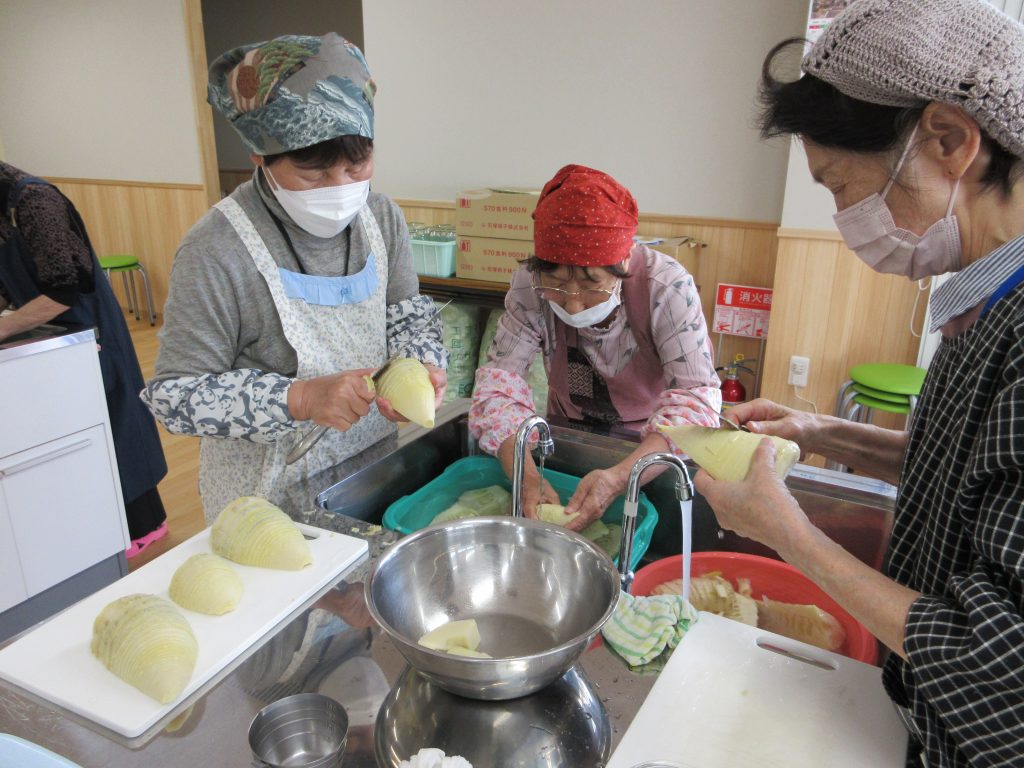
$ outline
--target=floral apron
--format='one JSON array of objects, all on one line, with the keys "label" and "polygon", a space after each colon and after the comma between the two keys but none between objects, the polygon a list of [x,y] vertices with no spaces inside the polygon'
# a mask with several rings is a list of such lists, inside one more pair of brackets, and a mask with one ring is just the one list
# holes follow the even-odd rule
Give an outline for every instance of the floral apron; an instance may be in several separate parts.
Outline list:
[{"label": "floral apron", "polygon": [[[333,306],[312,303],[288,296],[278,266],[246,213],[232,198],[226,198],[215,204],[235,229],[268,286],[288,342],[296,351],[298,362],[297,379],[307,379],[353,369],[377,367],[387,360],[386,319],[387,258],[385,245],[379,226],[369,208],[365,205],[358,216],[372,248],[363,271],[376,271],[375,286],[367,298]],[[330,429],[303,457],[290,466],[285,461],[290,449],[315,425],[312,421],[299,422],[293,437],[268,444],[236,439],[204,438],[201,445],[200,490],[208,524],[228,502],[241,495],[264,496],[293,516],[311,510],[319,488],[307,487],[308,478],[343,461],[392,433],[395,427],[372,405],[369,413],[345,432]],[[328,278],[337,282],[339,291],[345,294],[347,284],[367,275]]]}]

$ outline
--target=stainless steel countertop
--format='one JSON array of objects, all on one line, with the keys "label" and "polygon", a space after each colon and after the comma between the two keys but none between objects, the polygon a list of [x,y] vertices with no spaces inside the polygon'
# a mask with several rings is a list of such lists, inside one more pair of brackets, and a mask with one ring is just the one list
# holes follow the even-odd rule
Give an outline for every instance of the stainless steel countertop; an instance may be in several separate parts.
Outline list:
[{"label": "stainless steel countertop", "polygon": [[49,327],[12,336],[0,341],[0,363],[9,361],[81,343],[95,343],[96,337],[93,329],[71,330],[53,327],[51,331]]},{"label": "stainless steel countertop", "polygon": [[[327,672],[355,655],[372,659],[391,687],[386,710],[406,713],[378,726],[375,734],[368,715],[350,729],[345,767],[393,765],[394,750],[442,745],[415,741],[431,737],[431,728],[447,728],[452,716],[471,714],[484,745],[516,739],[517,753],[513,765],[586,766],[603,764],[594,754],[608,754],[615,748],[654,682],[657,673],[638,674],[629,670],[622,661],[602,644],[592,645],[566,677],[538,694],[511,702],[478,702],[456,699],[411,673],[390,640],[373,625],[362,601],[362,583],[375,561],[399,535],[344,515],[318,510],[310,513],[300,522],[367,539],[371,554],[333,589],[289,623],[196,702],[187,721],[174,733],[161,730],[132,743],[121,743],[49,704],[0,684],[0,732],[10,733],[46,747],[86,768],[136,766],[225,768],[249,765],[248,724],[262,706],[289,693],[316,689]],[[312,619],[329,620],[312,646],[302,644],[315,636],[306,630]],[[519,734],[524,727],[538,737],[523,740]],[[552,746],[554,739],[566,747],[559,756]],[[341,614],[348,623],[333,619]],[[291,667],[282,680],[281,671]]]}]

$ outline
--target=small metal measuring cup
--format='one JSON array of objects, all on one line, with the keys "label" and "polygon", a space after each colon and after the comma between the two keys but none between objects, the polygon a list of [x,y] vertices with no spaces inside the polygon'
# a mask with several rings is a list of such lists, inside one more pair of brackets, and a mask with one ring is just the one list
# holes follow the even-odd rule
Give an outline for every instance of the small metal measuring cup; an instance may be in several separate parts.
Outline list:
[{"label": "small metal measuring cup", "polygon": [[342,705],[332,698],[318,693],[303,693],[285,697],[265,706],[253,719],[248,734],[254,768],[336,768],[342,764],[347,739],[348,717]]}]

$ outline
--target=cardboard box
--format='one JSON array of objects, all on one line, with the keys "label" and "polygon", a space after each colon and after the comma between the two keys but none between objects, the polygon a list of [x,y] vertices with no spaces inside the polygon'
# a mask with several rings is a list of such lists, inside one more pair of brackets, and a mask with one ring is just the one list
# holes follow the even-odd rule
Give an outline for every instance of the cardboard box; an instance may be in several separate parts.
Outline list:
[{"label": "cardboard box", "polygon": [[456,277],[505,283],[510,283],[512,276],[520,266],[518,262],[530,257],[533,253],[533,241],[509,239],[469,237],[457,237]]},{"label": "cardboard box", "polygon": [[509,187],[479,189],[460,192],[456,199],[456,232],[458,236],[497,238],[533,241],[533,225],[532,214],[539,198],[539,190]]},{"label": "cardboard box", "polygon": [[667,238],[646,237],[638,235],[635,239],[653,249],[671,256],[679,263],[693,276],[696,285],[700,279],[699,269],[701,253],[705,244],[700,241],[686,236]]}]

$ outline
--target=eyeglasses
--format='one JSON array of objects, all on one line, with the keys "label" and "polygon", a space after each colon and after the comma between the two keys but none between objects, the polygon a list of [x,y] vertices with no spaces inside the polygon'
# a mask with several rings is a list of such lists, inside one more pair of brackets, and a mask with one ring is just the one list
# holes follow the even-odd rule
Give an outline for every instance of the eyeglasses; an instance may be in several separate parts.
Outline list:
[{"label": "eyeglasses", "polygon": [[571,297],[579,297],[586,305],[603,302],[615,295],[622,282],[617,282],[615,288],[611,289],[588,288],[575,291],[569,291],[561,288],[545,286],[538,284],[538,279],[535,275],[533,289],[542,299],[559,302],[565,301]]}]

